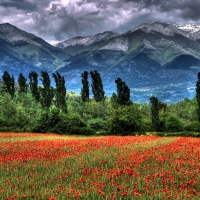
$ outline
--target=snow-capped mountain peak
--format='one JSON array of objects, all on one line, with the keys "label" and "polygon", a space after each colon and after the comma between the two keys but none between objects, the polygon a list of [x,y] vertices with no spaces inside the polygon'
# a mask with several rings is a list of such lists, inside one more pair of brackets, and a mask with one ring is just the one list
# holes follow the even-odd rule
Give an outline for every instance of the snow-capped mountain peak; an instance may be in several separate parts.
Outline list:
[{"label": "snow-capped mountain peak", "polygon": [[176,27],[181,30],[188,32],[193,33],[200,31],[200,25],[190,24],[184,24],[182,25],[173,25]]},{"label": "snow-capped mountain peak", "polygon": [[174,36],[176,34],[184,34],[181,32],[184,32],[171,24],[158,22],[153,22],[151,23],[144,23],[134,28],[127,32],[128,33],[130,33],[138,30],[142,30],[147,33],[154,32],[159,32],[163,34],[164,35],[170,36]]}]

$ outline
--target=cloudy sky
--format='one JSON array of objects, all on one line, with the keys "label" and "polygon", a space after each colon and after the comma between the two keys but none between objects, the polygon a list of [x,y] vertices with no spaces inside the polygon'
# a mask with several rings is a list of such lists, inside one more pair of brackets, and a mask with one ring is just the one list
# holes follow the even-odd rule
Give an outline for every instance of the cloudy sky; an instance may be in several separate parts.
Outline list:
[{"label": "cloudy sky", "polygon": [[195,24],[200,24],[200,4],[199,0],[0,0],[0,23],[10,23],[28,32],[33,33],[49,42],[54,43],[68,39],[79,35],[83,36],[92,35],[109,30],[122,33],[127,31],[142,23],[155,21],[180,24],[190,23]]}]

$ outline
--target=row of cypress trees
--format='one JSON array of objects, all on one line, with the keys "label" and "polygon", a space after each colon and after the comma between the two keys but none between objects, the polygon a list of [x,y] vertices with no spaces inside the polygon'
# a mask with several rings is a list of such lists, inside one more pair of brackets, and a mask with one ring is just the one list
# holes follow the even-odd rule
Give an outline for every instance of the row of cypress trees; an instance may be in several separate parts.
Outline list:
[{"label": "row of cypress trees", "polygon": [[[95,70],[93,71],[90,72],[90,73],[92,80],[92,85],[91,83],[92,89],[92,93],[93,91],[94,98],[96,102],[100,102],[105,100],[105,93],[103,87],[102,80],[100,74]],[[83,86],[81,90],[81,95],[83,103],[84,102],[88,102],[89,100],[89,86],[88,77],[89,73],[86,71],[84,71],[81,75],[82,79],[81,81]]]},{"label": "row of cypress trees", "polygon": [[[131,103],[130,98],[130,90],[126,83],[124,82],[119,78],[118,77],[115,81],[117,89],[117,94],[113,93],[111,99],[111,101],[114,103],[112,104],[123,105],[128,105]],[[105,98],[105,93],[103,89],[102,79],[101,78],[99,73],[95,70],[96,71],[91,71],[90,73],[92,80],[92,84],[91,84],[94,97],[95,101],[98,102],[104,101],[106,97]],[[89,73],[86,71],[84,71],[81,75],[82,79],[81,81],[83,86],[81,90],[81,93],[82,101],[85,102],[89,101],[89,86],[88,77]]]},{"label": "row of cypress trees", "polygon": [[[62,76],[57,72],[52,74],[56,84],[56,89],[54,89],[51,85],[51,81],[48,73],[44,71],[41,71],[41,76],[40,80],[42,81],[43,87],[39,86],[38,85],[38,75],[35,71],[31,71],[28,76],[28,77],[30,81],[29,83],[31,92],[34,99],[38,102],[40,102],[43,108],[48,109],[50,107],[54,97],[55,95],[55,103],[58,108],[65,113],[67,112],[66,97],[65,99],[66,93],[65,80],[63,76]],[[4,91],[9,93],[12,99],[14,98],[16,89],[15,84],[14,75],[10,76],[8,72],[6,70],[3,74],[2,78]],[[18,88],[19,86],[18,92],[21,93],[26,93],[28,92],[28,88],[27,79],[22,75],[24,74],[20,73],[18,79]]]},{"label": "row of cypress trees", "polygon": [[[35,71],[31,71],[28,76],[29,80],[30,89],[33,97],[37,102],[40,102],[44,109],[48,109],[51,105],[52,101],[55,95],[55,103],[57,107],[65,113],[67,113],[66,94],[66,90],[65,81],[64,77],[57,72],[52,74],[56,84],[56,90],[51,85],[51,80],[48,73],[44,71],[41,71],[41,76],[40,80],[41,80],[44,87],[38,86],[38,75]],[[117,94],[113,93],[112,100],[118,105],[127,105],[131,103],[130,98],[130,90],[126,83],[119,78],[118,77],[115,81],[117,88]],[[92,81],[92,91],[94,98],[95,102],[102,102],[106,99],[101,77],[99,73],[95,70],[90,72],[91,77]],[[10,94],[13,100],[15,94],[15,84],[14,75],[10,76],[6,70],[2,77],[3,83],[5,90]],[[81,97],[83,102],[89,102],[89,83],[88,78],[89,72],[85,71],[81,75],[82,88],[81,89]],[[18,83],[19,87],[18,92],[21,93],[27,93],[28,89],[27,79],[20,72],[18,79]]]}]

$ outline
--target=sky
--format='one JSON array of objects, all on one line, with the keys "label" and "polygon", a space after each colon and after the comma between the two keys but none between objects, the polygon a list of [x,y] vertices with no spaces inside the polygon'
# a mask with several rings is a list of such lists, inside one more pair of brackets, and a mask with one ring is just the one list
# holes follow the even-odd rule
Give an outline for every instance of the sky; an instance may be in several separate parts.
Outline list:
[{"label": "sky", "polygon": [[200,24],[200,4],[199,0],[0,0],[0,23],[10,23],[15,26],[26,31],[34,34],[53,44],[59,42],[69,39],[76,36],[87,36],[108,31],[112,31],[120,33],[123,33],[133,28],[142,23],[157,21],[175,24]]}]

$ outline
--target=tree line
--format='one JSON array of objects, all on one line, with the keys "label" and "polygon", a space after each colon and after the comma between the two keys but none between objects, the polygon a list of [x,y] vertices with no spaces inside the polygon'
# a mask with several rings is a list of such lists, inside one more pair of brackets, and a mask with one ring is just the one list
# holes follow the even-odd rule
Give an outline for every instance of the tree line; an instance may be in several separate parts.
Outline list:
[{"label": "tree line", "polygon": [[[51,74],[55,82],[55,89],[51,85],[51,80],[47,72],[41,71],[40,77],[34,70],[28,74],[29,84],[21,72],[16,83],[14,77],[5,71],[0,82],[0,131],[13,131],[50,132],[65,134],[113,134],[118,135],[142,134],[146,132],[180,132],[187,131],[200,132],[200,74],[198,74],[198,80],[196,86],[196,95],[193,100],[185,99],[172,105],[169,105],[159,101],[155,96],[150,97],[149,103],[136,104],[130,100],[130,90],[126,83],[119,78],[115,79],[116,87],[116,93],[113,93],[111,97],[106,97],[104,92],[102,80],[100,74],[96,70],[89,72],[85,71],[80,75],[82,86],[80,95],[66,90],[65,81],[63,76],[57,72]],[[92,82],[90,86],[88,79],[90,74]],[[90,99],[90,87],[94,97]],[[38,78],[42,82],[42,86],[38,84]]]}]

